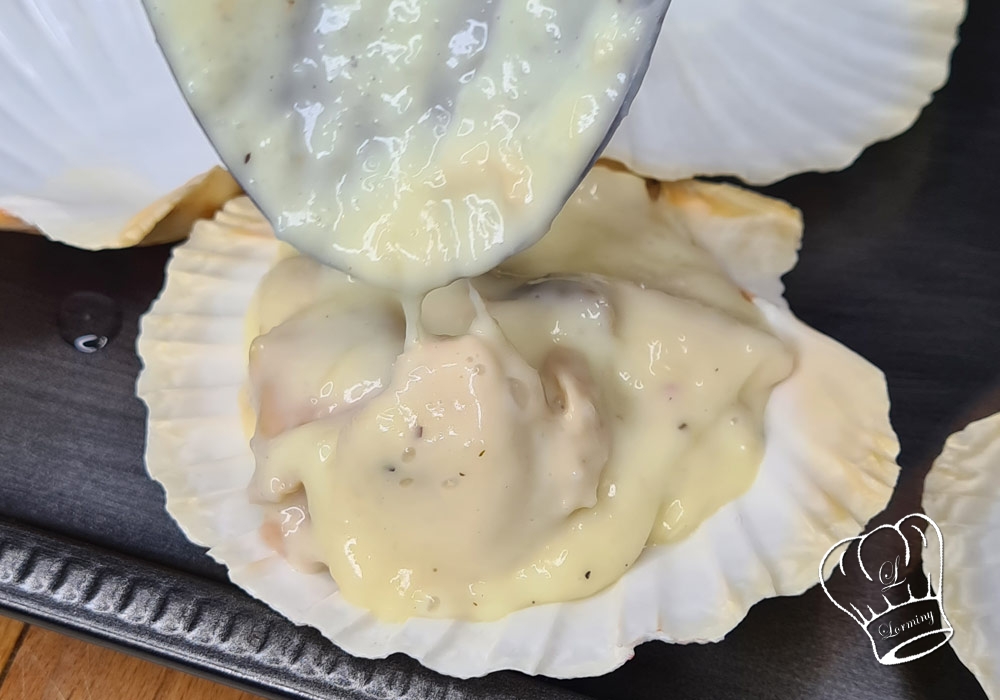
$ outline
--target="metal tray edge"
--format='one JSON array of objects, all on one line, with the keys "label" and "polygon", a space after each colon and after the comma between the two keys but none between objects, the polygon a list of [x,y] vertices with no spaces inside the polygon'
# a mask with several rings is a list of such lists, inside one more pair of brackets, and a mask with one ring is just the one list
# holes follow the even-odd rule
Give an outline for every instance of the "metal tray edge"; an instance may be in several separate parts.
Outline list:
[{"label": "metal tray edge", "polygon": [[[433,674],[405,659],[378,661],[357,659],[328,644],[318,633],[307,634],[257,601],[242,594],[229,586],[0,519],[0,612],[134,654],[258,694],[274,698],[368,700],[391,698],[403,700],[522,697],[580,697],[511,673],[463,683]],[[385,673],[386,665],[394,666],[392,673]]]}]

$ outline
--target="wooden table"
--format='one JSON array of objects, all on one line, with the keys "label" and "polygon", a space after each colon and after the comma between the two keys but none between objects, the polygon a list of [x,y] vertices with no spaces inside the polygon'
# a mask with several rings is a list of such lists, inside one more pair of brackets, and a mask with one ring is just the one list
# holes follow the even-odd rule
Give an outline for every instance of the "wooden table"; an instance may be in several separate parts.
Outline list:
[{"label": "wooden table", "polygon": [[255,700],[255,696],[149,662],[37,627],[0,617],[0,700]]}]

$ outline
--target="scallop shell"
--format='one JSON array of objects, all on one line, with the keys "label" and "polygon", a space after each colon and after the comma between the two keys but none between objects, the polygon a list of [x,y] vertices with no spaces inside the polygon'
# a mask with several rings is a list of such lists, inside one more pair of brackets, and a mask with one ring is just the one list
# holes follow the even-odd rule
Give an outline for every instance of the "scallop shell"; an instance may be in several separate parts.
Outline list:
[{"label": "scallop shell", "polygon": [[966,9],[966,0],[753,0],[673,0],[644,82],[624,120],[605,153],[643,175],[670,180],[700,175],[732,175],[754,184],[767,184],[799,172],[839,170],[851,164],[869,144],[906,132],[948,77],[951,56]]},{"label": "scallop shell", "polygon": [[0,85],[4,86],[0,114],[0,210],[56,240],[88,249],[113,248],[136,244],[158,224],[157,240],[175,239],[187,233],[194,218],[211,213],[239,191],[229,175],[218,169],[218,158],[190,112],[158,48],[140,0],[89,0],[80,3],[61,0],[8,0],[0,4]]},{"label": "scallop shell", "polygon": [[[937,523],[942,533],[944,574],[943,607],[955,631],[951,644],[961,661],[972,670],[990,698],[1000,698],[1000,656],[996,653],[1000,645],[1000,595],[996,587],[1000,574],[1000,557],[997,553],[997,535],[1000,531],[1000,413],[968,425],[964,430],[949,437],[941,454],[926,477],[923,504],[925,513]],[[923,561],[937,561],[935,551]]]},{"label": "scallop shell", "polygon": [[36,232],[32,226],[10,213],[0,209],[0,231]]},{"label": "scallop shell", "polygon": [[[556,678],[605,674],[628,660],[639,643],[654,639],[676,642],[721,640],[757,601],[776,595],[796,595],[816,584],[816,564],[833,543],[856,534],[886,505],[899,472],[894,460],[899,445],[889,423],[887,391],[883,375],[865,360],[799,322],[783,305],[757,297],[757,303],[776,333],[798,351],[795,375],[775,390],[766,409],[767,451],[756,482],[745,495],[723,507],[688,538],[672,545],[647,549],[623,579],[593,597],[569,603],[535,606],[488,624],[423,618],[389,625],[344,601],[330,575],[297,573],[258,534],[263,515],[246,494],[255,465],[242,424],[239,396],[247,373],[246,313],[259,279],[283,253],[247,199],[232,201],[212,222],[198,222],[188,242],[175,250],[165,289],[142,323],[138,349],[145,365],[136,389],[149,408],[146,462],[149,473],[165,487],[168,510],[188,536],[228,567],[231,580],[297,623],[312,625],[351,654],[375,659],[402,651],[438,672],[468,678],[507,668]],[[622,173],[633,180],[650,214],[665,226],[697,226],[700,239],[713,240],[718,255],[737,253],[752,236],[775,255],[726,259],[727,266],[746,279],[770,278],[763,287],[776,289],[778,275],[793,262],[802,225],[797,212],[758,195],[741,193],[743,211],[713,205],[730,190],[695,182],[673,185],[683,198],[663,194],[651,203],[640,179]],[[760,226],[778,210],[790,217],[785,228]]]}]

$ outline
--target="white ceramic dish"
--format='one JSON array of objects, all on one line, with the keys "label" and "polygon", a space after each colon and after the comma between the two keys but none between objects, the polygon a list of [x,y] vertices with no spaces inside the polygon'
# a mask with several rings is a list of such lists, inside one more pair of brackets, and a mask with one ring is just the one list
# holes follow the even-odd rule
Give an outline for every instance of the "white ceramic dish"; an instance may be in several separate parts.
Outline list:
[{"label": "white ceramic dish", "polygon": [[[139,241],[180,202],[198,194],[206,173],[220,162],[192,116],[156,44],[140,0],[5,0],[0,6],[0,208],[37,227],[52,239],[91,249],[128,246]],[[233,196],[234,186],[224,183],[221,192],[208,197]]]},{"label": "white ceramic dish", "polygon": [[[258,281],[285,249],[270,236],[269,229],[245,198],[232,201],[212,222],[198,222],[188,242],[175,250],[165,289],[143,322],[138,346],[144,365],[137,391],[149,408],[147,469],[166,489],[168,510],[192,540],[209,547],[212,556],[227,566],[233,581],[295,622],[312,625],[348,652],[368,658],[404,652],[434,670],[464,678],[506,668],[561,678],[606,673],[628,660],[639,643],[653,639],[684,642],[720,640],[764,597],[799,594],[816,583],[816,563],[835,541],[858,534],[888,500],[899,472],[893,460],[899,447],[888,420],[888,398],[883,374],[863,359],[797,321],[777,296],[756,300],[775,332],[797,351],[797,370],[773,394],[766,411],[767,449],[759,475],[748,493],[726,506],[678,544],[648,549],[620,581],[589,599],[522,610],[490,624],[414,618],[403,624],[385,624],[344,601],[330,575],[297,573],[260,536],[261,511],[248,501],[247,486],[255,469],[238,401],[247,373],[246,315]],[[634,179],[638,197],[663,226],[681,227],[723,259],[727,269],[756,294],[769,295],[781,288],[778,279],[794,262],[802,222],[790,207],[727,186],[686,183],[671,186],[652,204],[641,179]],[[741,255],[755,239],[762,256]]]},{"label": "white ceramic dish", "polygon": [[948,77],[951,55],[966,8],[966,0],[673,0],[648,72],[631,110],[604,154],[645,175],[671,181],[698,175],[733,175],[758,185],[773,182],[798,172],[839,170],[851,164],[869,144],[906,132]]},{"label": "white ceramic dish", "polygon": [[[926,477],[923,504],[925,513],[938,524],[943,536],[943,561],[944,569],[943,606],[955,631],[951,644],[959,658],[977,677],[989,697],[1000,698],[1000,594],[996,586],[1000,576],[1000,551],[997,546],[997,536],[1000,532],[1000,413],[973,423],[960,432],[949,437],[943,451]],[[936,561],[933,554],[924,561]]]}]

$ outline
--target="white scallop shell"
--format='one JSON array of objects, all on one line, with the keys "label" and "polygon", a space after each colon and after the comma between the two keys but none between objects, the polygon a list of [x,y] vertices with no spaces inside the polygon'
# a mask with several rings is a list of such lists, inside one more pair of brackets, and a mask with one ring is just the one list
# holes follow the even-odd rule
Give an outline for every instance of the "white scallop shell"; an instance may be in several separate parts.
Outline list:
[{"label": "white scallop shell", "polygon": [[951,55],[967,5],[963,0],[673,0],[644,82],[627,116],[604,154],[644,175],[669,180],[701,175],[733,175],[755,184],[770,183],[799,172],[839,170],[851,164],[868,145],[908,130],[932,96],[947,80]]},{"label": "white scallop shell", "polygon": [[[943,607],[955,631],[951,644],[959,658],[977,677],[989,697],[1000,698],[1000,592],[997,587],[1000,576],[1000,558],[997,538],[1000,533],[1000,413],[976,422],[948,438],[943,451],[926,477],[923,504],[925,513],[937,523],[942,533],[944,577]],[[936,561],[932,553],[924,561]]]},{"label": "white scallop shell", "polygon": [[0,208],[36,227],[55,240],[90,249],[128,246],[138,241],[181,200],[201,185],[206,173],[220,162],[189,110],[160,53],[140,0],[3,0],[0,11]]},{"label": "white scallop shell", "polygon": [[[246,198],[232,201],[214,222],[198,222],[188,242],[175,250],[164,291],[142,323],[138,349],[145,365],[136,389],[149,408],[146,468],[166,489],[167,508],[191,540],[209,547],[211,556],[228,566],[230,579],[295,622],[311,625],[353,655],[376,658],[403,651],[436,671],[460,677],[479,676],[502,668],[555,677],[591,676],[608,672],[628,660],[639,642],[655,639],[677,642],[718,640],[728,633],[758,600],[777,595],[797,595],[815,584],[817,563],[832,543],[856,534],[887,503],[899,471],[894,461],[899,445],[889,423],[886,382],[879,370],[834,341],[806,327],[782,306],[758,298],[758,304],[776,333],[797,351],[795,375],[775,390],[766,409],[767,448],[758,477],[748,493],[726,506],[678,544],[647,549],[625,577],[590,599],[524,609],[491,624],[415,618],[401,624],[386,624],[344,601],[330,575],[297,572],[260,537],[261,511],[248,500],[247,487],[255,466],[242,425],[238,399],[247,371],[246,312],[259,279],[282,252]],[[783,232],[770,248],[786,251],[741,274],[752,281],[774,267],[768,288],[773,289],[799,242]],[[727,193],[706,185],[704,198],[697,195],[698,183],[689,186],[692,212],[672,211],[662,198],[664,221],[705,218],[707,201]],[[720,225],[720,250],[734,250],[735,213]],[[750,212],[742,213],[745,228],[752,232],[761,222]],[[742,265],[736,257],[727,261],[735,269]]]}]

